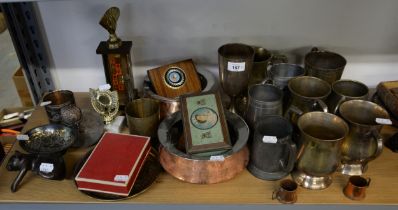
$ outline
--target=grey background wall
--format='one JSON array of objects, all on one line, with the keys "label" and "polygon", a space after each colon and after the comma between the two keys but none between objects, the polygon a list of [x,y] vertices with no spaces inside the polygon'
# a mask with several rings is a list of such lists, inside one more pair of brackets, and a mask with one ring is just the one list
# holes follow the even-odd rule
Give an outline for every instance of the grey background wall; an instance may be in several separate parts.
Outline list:
[{"label": "grey background wall", "polygon": [[84,0],[82,1],[39,1],[38,6],[42,19],[53,61],[53,77],[58,88],[69,89],[76,91],[86,91],[90,87],[95,87],[105,82],[101,57],[94,52],[100,40],[107,40],[107,33],[98,23],[105,10],[111,6],[118,6],[121,10],[117,33],[123,40],[133,40],[134,74],[137,87],[141,86],[143,77],[149,68],[187,58],[193,58],[197,64],[202,65],[217,73],[217,48],[227,42],[239,42],[266,47],[267,49],[281,51],[289,56],[290,62],[301,63],[304,55],[313,46],[317,46],[340,53],[346,57],[348,62],[343,78],[360,80],[373,87],[381,80],[398,79],[398,44],[396,40],[398,36],[398,1],[390,0],[333,0],[197,0]]}]

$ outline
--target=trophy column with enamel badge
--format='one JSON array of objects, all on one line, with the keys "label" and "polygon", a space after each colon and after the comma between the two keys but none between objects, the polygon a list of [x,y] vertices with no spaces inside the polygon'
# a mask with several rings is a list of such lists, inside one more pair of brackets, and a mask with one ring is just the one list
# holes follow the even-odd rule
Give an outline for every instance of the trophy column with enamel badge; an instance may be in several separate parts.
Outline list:
[{"label": "trophy column with enamel badge", "polygon": [[116,34],[116,28],[118,17],[119,19],[120,11],[117,7],[112,7],[105,12],[99,23],[102,26],[109,32],[109,40],[100,42],[100,43],[96,51],[97,54],[102,54],[104,69],[105,70],[106,82],[111,85],[111,91],[117,91],[120,105],[123,106],[127,104],[127,102],[132,100],[135,98],[134,85],[134,81],[132,71],[132,67],[131,56],[130,52],[132,47],[132,41],[122,41]]}]

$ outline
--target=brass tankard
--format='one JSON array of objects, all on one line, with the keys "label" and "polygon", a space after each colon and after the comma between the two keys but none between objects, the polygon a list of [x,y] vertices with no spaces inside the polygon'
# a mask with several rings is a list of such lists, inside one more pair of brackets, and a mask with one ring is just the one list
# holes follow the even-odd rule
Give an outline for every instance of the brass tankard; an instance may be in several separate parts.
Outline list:
[{"label": "brass tankard", "polygon": [[341,150],[341,146],[343,139],[347,136],[349,129],[348,125],[339,117],[333,114],[322,112],[310,112],[301,116],[298,121],[298,127],[300,131],[300,135],[299,149],[295,171],[292,174],[293,179],[300,185],[305,188],[312,189],[323,189],[328,187],[332,183],[332,179],[331,175],[337,170],[340,164]]},{"label": "brass tankard", "polygon": [[372,102],[361,100],[352,100],[344,102],[340,107],[339,110],[340,115],[349,123],[350,129],[349,134],[343,142],[342,149],[342,160],[341,173],[349,175],[360,175],[366,171],[368,162],[376,158],[381,154],[383,146],[383,140],[380,134],[380,131],[383,125],[378,123],[379,120],[390,119],[387,111],[380,106]]}]

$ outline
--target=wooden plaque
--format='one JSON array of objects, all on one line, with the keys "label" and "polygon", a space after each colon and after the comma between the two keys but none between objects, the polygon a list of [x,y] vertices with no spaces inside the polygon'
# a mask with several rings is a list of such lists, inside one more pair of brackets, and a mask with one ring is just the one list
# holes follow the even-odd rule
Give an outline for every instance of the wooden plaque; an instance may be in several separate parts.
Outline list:
[{"label": "wooden plaque", "polygon": [[176,63],[170,64],[153,69],[147,71],[149,78],[156,93],[161,96],[169,98],[175,98],[181,95],[186,94],[198,93],[201,92],[201,83],[194,64],[191,58],[187,60],[181,61]]},{"label": "wooden plaque", "polygon": [[221,100],[221,95],[217,92],[209,92],[195,95],[185,95],[181,97],[181,109],[183,122],[185,142],[186,151],[191,154],[209,152],[219,150],[223,150],[232,149],[231,145],[226,121]]}]

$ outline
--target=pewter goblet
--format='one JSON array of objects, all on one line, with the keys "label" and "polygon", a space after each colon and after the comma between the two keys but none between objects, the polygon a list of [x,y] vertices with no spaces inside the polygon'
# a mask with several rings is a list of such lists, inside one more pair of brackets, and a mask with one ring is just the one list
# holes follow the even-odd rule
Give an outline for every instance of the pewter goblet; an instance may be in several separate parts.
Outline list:
[{"label": "pewter goblet", "polygon": [[229,109],[230,112],[236,113],[235,102],[236,97],[246,88],[247,88],[253,64],[254,54],[253,48],[247,45],[234,43],[235,44],[226,44],[222,46],[218,49],[219,75],[222,87],[224,91],[231,99],[231,103]]}]

